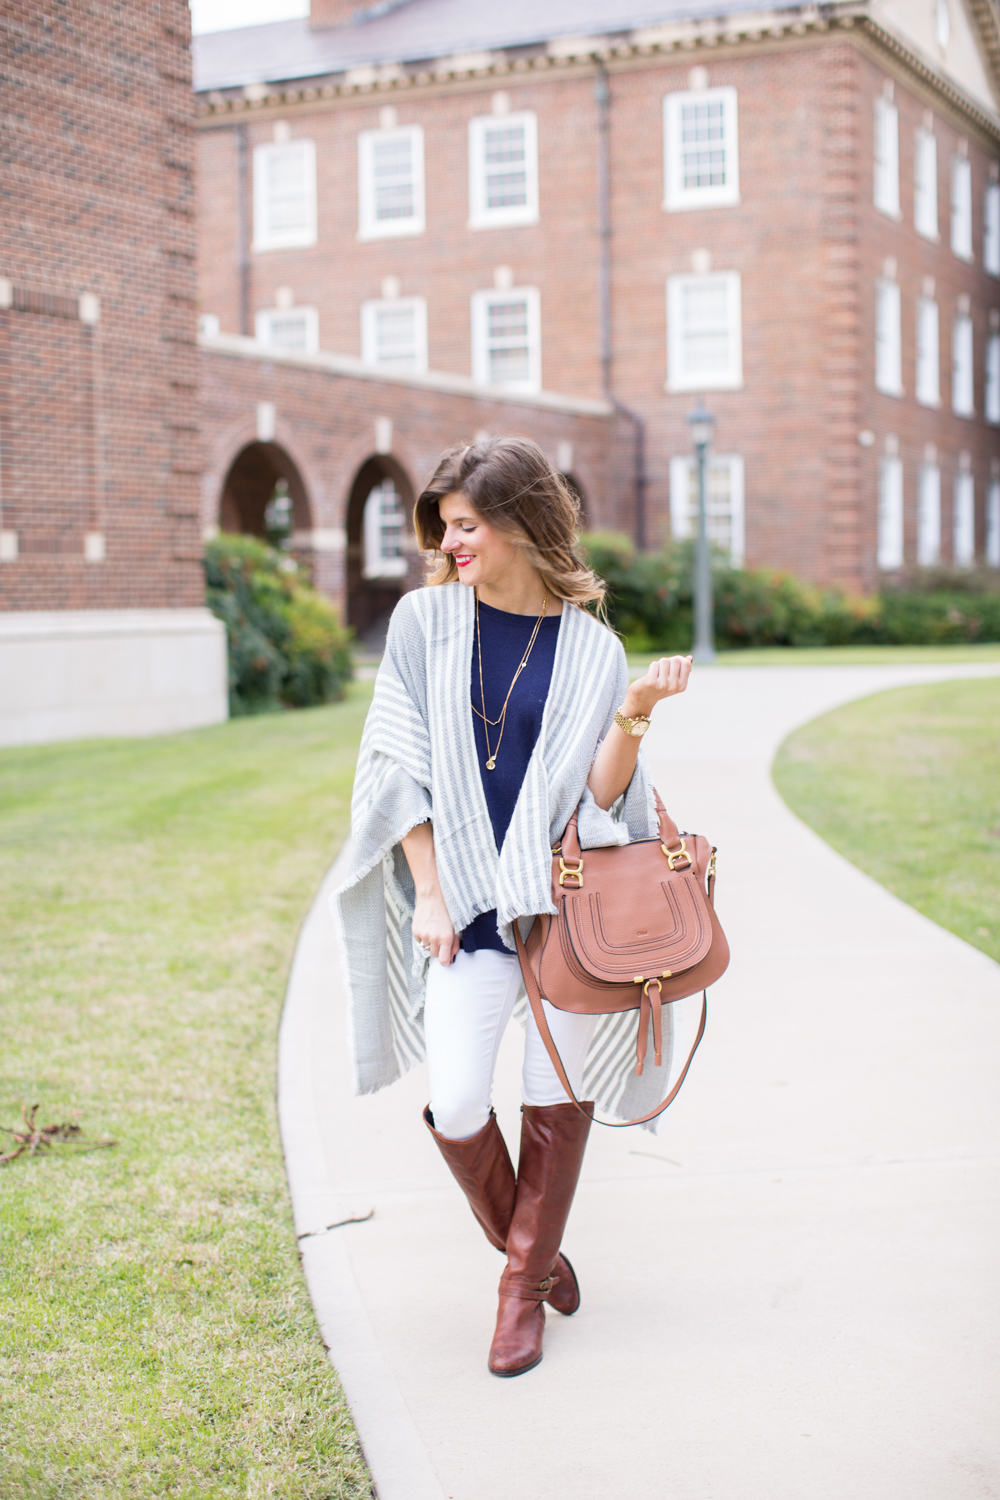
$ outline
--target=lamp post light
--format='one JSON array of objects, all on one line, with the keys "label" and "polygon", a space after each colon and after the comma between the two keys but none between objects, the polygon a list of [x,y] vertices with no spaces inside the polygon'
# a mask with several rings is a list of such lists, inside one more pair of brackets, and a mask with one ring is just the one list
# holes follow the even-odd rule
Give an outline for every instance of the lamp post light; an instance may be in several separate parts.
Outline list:
[{"label": "lamp post light", "polygon": [[711,563],[708,538],[706,481],[707,455],[716,422],[699,397],[696,407],[687,417],[698,468],[698,524],[694,600],[695,629],[694,634],[693,660],[695,664],[711,664],[716,658],[714,643]]}]

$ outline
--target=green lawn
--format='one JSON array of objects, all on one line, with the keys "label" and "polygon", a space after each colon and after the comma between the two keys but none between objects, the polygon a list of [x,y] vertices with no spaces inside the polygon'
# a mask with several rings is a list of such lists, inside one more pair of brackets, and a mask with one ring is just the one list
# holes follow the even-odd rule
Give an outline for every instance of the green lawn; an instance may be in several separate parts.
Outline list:
[{"label": "green lawn", "polygon": [[118,1137],[116,1148],[73,1154],[68,1146],[0,1168],[0,1493],[4,1500],[145,1497],[336,1500],[370,1495],[369,1481],[336,1377],[324,1354],[300,1271],[279,1143],[274,1095],[277,1024],[297,929],[347,827],[356,748],[371,686],[360,685],[339,706],[251,719],[154,740],[97,742],[0,752],[0,998],[3,1008],[0,1123],[13,1125],[22,1102],[40,1102],[39,1123],[76,1118],[89,1134]]},{"label": "green lawn", "polygon": [[[779,647],[719,651],[718,664],[755,666],[768,665],[854,665],[955,662],[987,662],[1000,661],[1000,644],[968,645],[912,646]],[[628,652],[629,665],[646,668],[657,654]]]},{"label": "green lawn", "polygon": [[777,787],[793,810],[835,848],[909,904],[1000,961],[1000,678],[901,688],[860,700],[819,718],[791,735],[779,751],[774,772]]}]

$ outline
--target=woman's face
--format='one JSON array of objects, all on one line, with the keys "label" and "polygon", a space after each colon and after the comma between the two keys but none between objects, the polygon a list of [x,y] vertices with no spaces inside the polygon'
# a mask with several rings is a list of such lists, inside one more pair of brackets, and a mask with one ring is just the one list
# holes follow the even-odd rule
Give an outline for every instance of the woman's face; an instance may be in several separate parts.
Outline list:
[{"label": "woman's face", "polygon": [[439,514],[446,529],[440,547],[444,553],[452,555],[457,566],[459,580],[470,586],[480,587],[494,585],[505,571],[521,571],[527,561],[521,548],[504,533],[490,526],[473,508],[464,494],[456,491],[439,502]]}]

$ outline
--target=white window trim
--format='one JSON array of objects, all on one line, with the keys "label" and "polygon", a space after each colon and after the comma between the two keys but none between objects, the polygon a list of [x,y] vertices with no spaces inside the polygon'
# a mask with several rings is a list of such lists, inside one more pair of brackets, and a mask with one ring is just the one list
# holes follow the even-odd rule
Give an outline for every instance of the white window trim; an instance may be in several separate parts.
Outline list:
[{"label": "white window trim", "polygon": [[984,267],[987,273],[995,277],[1000,277],[1000,182],[989,182],[984,195],[984,242],[983,255]]},{"label": "white window trim", "polygon": [[[668,376],[665,389],[672,392],[699,392],[711,390],[741,389],[743,385],[742,343],[741,277],[739,272],[713,272],[703,276],[688,274],[669,277],[667,283],[667,336]],[[726,371],[708,375],[704,372],[687,373],[684,367],[684,329],[682,313],[684,286],[693,281],[722,279],[726,282],[730,327],[733,332],[729,367]]]},{"label": "white window trim", "polygon": [[[405,556],[385,558],[381,553],[382,529],[373,504],[373,496],[382,489],[383,484],[392,481],[383,480],[373,487],[366,499],[362,518],[363,536],[363,554],[362,577],[371,580],[404,577],[408,570],[408,560]],[[404,520],[402,535],[405,548],[406,535]]]},{"label": "white window trim", "polygon": [[[255,252],[279,249],[306,248],[315,245],[317,241],[316,151],[313,140],[304,139],[288,142],[268,143],[255,146],[253,154],[253,248]],[[293,147],[299,148],[304,158],[307,187],[305,223],[300,229],[275,233],[270,231],[268,225],[266,179],[268,157],[275,152],[286,152]]]},{"label": "white window trim", "polygon": [[[899,398],[903,396],[901,357],[901,297],[899,283],[880,278],[876,285],[876,317],[875,386],[880,393]],[[891,302],[894,307],[891,322],[891,339],[887,339],[885,320]],[[888,355],[884,354],[880,363],[879,349],[887,345],[890,351]]]},{"label": "white window trim", "polygon": [[[937,302],[929,298],[919,298],[917,304],[916,351],[917,355],[915,394],[917,402],[923,406],[936,409],[941,407],[940,390],[940,361],[939,310]],[[933,359],[924,359],[928,341],[926,335],[930,327],[934,328],[931,343],[933,347]]]},{"label": "white window trim", "polygon": [[988,336],[986,350],[984,392],[984,416],[987,423],[996,426],[1000,426],[1000,333],[994,332]]},{"label": "white window trim", "polygon": [[974,475],[969,471],[961,471],[955,475],[953,498],[953,560],[957,567],[971,567],[975,560],[975,492]]},{"label": "white window trim", "polygon": [[378,359],[378,313],[385,308],[398,308],[409,307],[413,309],[415,340],[414,346],[415,362],[409,369],[409,373],[426,373],[428,368],[428,332],[426,299],[419,297],[389,299],[374,299],[363,302],[361,308],[361,338],[362,358],[364,362],[391,372],[395,369],[404,374],[402,366],[394,365],[392,361]]},{"label": "white window trim", "polygon": [[882,95],[878,95],[874,103],[873,196],[874,205],[878,211],[896,220],[901,219],[899,184],[899,135],[897,106]]},{"label": "white window trim", "polygon": [[[974,384],[974,336],[971,315],[960,314],[954,319],[952,343],[952,410],[955,415],[968,419],[975,417]],[[968,401],[963,399],[966,393],[962,386],[963,376],[967,376],[967,389]],[[967,350],[960,350],[961,344],[967,344]]]},{"label": "white window trim", "polygon": [[[740,203],[737,91],[733,86],[697,91],[668,92],[663,101],[664,155],[664,210],[670,212],[735,205]],[[691,188],[685,188],[683,182],[681,143],[681,112],[684,105],[693,102],[704,102],[720,98],[723,104],[725,164],[725,183],[721,185]]]},{"label": "white window trim", "polygon": [[[255,315],[255,340],[264,347],[287,353],[314,353],[319,351],[318,310],[313,306],[295,305],[289,308],[275,308],[259,310]],[[306,346],[301,350],[290,349],[286,346],[273,344],[270,337],[270,327],[273,320],[291,317],[301,317],[305,324]]]},{"label": "white window trim", "polygon": [[917,545],[917,562],[919,566],[934,566],[940,562],[941,527],[941,470],[936,464],[926,464],[920,469],[918,483]]},{"label": "white window trim", "polygon": [[[936,244],[940,241],[938,216],[937,145],[937,138],[933,132],[921,128],[916,131],[914,163],[914,226],[917,233]],[[924,171],[929,166],[930,170],[927,174],[929,181],[924,181]]]},{"label": "white window trim", "polygon": [[986,510],[986,535],[985,558],[987,564],[1000,569],[1000,480],[992,480],[988,488]]},{"label": "white window trim", "polygon": [[[744,460],[741,455],[724,455],[709,453],[706,467],[726,465],[729,471],[730,507],[730,562],[733,567],[742,567],[745,555],[745,523]],[[675,540],[691,539],[695,534],[694,518],[689,508],[690,476],[696,461],[691,455],[680,455],[670,459],[670,496],[671,534]]]},{"label": "white window trim", "polygon": [[956,156],[952,160],[951,201],[951,249],[955,256],[971,264],[974,259],[972,244],[972,198],[971,163],[967,157]]},{"label": "white window trim", "polygon": [[[469,228],[474,230],[534,224],[539,220],[537,117],[533,110],[504,115],[476,116],[469,120],[468,137],[469,192]],[[486,203],[485,137],[488,129],[514,123],[524,126],[526,189],[526,204],[490,209]]]},{"label": "white window trim", "polygon": [[902,461],[899,457],[887,455],[880,460],[878,482],[877,553],[877,567],[883,571],[892,571],[902,567],[904,560],[904,530],[903,526],[904,508],[903,469]]},{"label": "white window trim", "polygon": [[[426,226],[425,203],[424,136],[422,127],[416,125],[360,132],[358,138],[358,182],[359,226],[358,237],[360,241],[417,236],[424,233]],[[412,141],[413,189],[414,213],[410,217],[377,221],[375,214],[374,165],[374,143],[392,136],[409,136]]]},{"label": "white window trim", "polygon": [[498,389],[536,394],[542,390],[541,349],[540,294],[538,287],[515,287],[504,291],[493,289],[473,293],[471,300],[472,360],[472,379],[480,384],[488,387],[490,370],[488,332],[488,308],[492,302],[522,298],[527,302],[528,323],[529,377],[527,381],[506,383]]}]

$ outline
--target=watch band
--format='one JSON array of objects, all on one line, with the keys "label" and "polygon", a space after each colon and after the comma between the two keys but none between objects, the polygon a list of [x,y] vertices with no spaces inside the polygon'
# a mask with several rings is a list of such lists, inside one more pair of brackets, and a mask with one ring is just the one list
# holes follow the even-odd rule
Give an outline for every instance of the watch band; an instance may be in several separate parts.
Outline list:
[{"label": "watch band", "polygon": [[615,712],[614,721],[623,732],[634,737],[639,737],[645,733],[650,726],[650,719],[645,716],[638,716],[631,718],[624,716],[619,709]]}]

